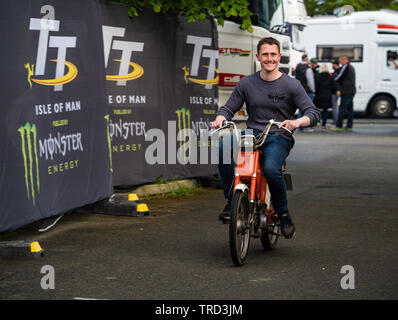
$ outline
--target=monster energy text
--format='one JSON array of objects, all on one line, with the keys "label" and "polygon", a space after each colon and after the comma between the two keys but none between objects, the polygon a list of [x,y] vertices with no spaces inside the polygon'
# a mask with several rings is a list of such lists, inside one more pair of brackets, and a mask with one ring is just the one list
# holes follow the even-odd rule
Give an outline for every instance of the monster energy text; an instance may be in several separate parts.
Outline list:
[{"label": "monster energy text", "polygon": [[58,132],[54,137],[49,132],[49,137],[44,139],[39,139],[39,144],[40,158],[44,155],[46,160],[50,157],[51,160],[53,160],[53,156],[59,154],[65,156],[67,152],[74,151],[83,151],[83,147],[81,139],[81,133],[75,133],[64,135],[62,135]]}]

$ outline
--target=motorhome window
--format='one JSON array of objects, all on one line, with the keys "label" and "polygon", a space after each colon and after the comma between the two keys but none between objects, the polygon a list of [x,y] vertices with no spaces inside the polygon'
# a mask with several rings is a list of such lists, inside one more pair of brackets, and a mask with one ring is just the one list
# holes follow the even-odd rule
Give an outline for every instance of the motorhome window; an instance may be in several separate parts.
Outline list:
[{"label": "motorhome window", "polygon": [[363,45],[319,45],[315,48],[317,48],[317,57],[320,62],[329,62],[333,59],[344,55],[348,57],[351,62],[363,62]]},{"label": "motorhome window", "polygon": [[398,50],[392,51],[393,50],[388,50],[387,53],[387,67],[390,69],[397,70],[398,72]]}]

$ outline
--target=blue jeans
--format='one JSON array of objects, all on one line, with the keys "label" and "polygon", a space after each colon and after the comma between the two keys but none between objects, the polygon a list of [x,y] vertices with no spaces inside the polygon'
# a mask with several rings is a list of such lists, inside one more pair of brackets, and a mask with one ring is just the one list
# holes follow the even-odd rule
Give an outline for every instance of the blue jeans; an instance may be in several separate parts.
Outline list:
[{"label": "blue jeans", "polygon": [[[280,136],[268,136],[267,140],[261,148],[264,156],[264,173],[268,183],[271,195],[272,203],[275,211],[279,213],[283,213],[288,211],[288,207],[286,183],[282,171],[282,167],[293,146],[292,142]],[[224,147],[229,147],[232,145],[226,146],[225,145],[224,141],[220,141],[219,148],[219,162],[218,167],[225,198],[232,202],[235,166],[232,158],[224,160],[223,155]],[[254,131],[255,136],[259,134],[257,131]],[[232,137],[229,143],[232,143]]]},{"label": "blue jeans", "polygon": [[353,105],[353,101],[354,95],[342,95],[339,110],[338,119],[336,125],[336,127],[341,128],[343,127],[343,123],[346,112],[347,114],[347,119],[346,128],[352,128],[353,124],[354,116]]}]

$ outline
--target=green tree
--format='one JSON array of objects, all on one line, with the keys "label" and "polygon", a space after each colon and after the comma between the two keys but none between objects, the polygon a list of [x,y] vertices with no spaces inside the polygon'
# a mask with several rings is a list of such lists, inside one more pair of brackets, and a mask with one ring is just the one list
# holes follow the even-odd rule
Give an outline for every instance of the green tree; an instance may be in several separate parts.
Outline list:
[{"label": "green tree", "polygon": [[304,0],[307,12],[309,16],[322,15],[331,15],[335,9],[341,8],[345,5],[351,5],[355,11],[371,11],[383,9],[387,9],[398,10],[398,0],[325,0]]},{"label": "green tree", "polygon": [[139,15],[143,8],[150,7],[157,13],[161,13],[176,12],[178,15],[185,16],[187,22],[201,21],[205,23],[207,15],[212,15],[216,18],[219,25],[223,26],[225,18],[233,18],[240,22],[242,28],[250,32],[253,32],[251,17],[252,14],[248,8],[249,4],[248,0],[176,0],[118,0],[118,2],[125,3],[130,6],[128,13],[131,18]]}]

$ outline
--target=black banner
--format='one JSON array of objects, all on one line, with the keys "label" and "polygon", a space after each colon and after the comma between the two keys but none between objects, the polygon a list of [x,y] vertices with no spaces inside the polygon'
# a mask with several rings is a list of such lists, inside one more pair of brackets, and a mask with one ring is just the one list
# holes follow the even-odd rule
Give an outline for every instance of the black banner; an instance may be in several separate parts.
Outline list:
[{"label": "black banner", "polygon": [[12,230],[34,221],[61,213],[110,196],[113,192],[112,186],[137,185],[154,181],[158,178],[172,179],[212,175],[217,172],[216,166],[211,164],[208,133],[218,105],[218,55],[216,26],[210,17],[207,23],[186,23],[185,19],[172,14],[155,14],[152,9],[144,10],[139,17],[132,19],[128,16],[128,5],[95,0],[52,1],[6,0],[0,13],[1,67],[3,80],[0,88],[2,107],[0,150],[0,185],[2,190],[0,208],[0,232]]},{"label": "black banner", "polygon": [[[186,23],[184,17],[179,17],[178,21],[176,49],[175,91],[175,99],[174,108],[169,108],[167,119],[175,119],[177,126],[177,166],[168,166],[169,175],[182,175],[186,177],[205,176],[217,173],[217,168],[214,163],[217,147],[217,143],[210,148],[210,142],[209,132],[211,128],[210,122],[214,120],[218,107],[218,46],[217,29],[213,18],[208,18],[207,23]],[[194,142],[190,149],[187,141]],[[197,147],[195,151],[194,144]]]},{"label": "black banner", "polygon": [[16,1],[8,0],[3,2],[0,17],[0,40],[2,44],[0,59],[2,80],[0,90],[2,112],[0,142],[0,232],[14,229],[31,222],[63,212],[108,197],[112,194],[112,183],[110,141],[107,131],[109,123],[106,107],[106,91],[100,7],[98,1],[90,0],[82,1],[76,0],[64,1],[58,0],[36,1],[22,0]]},{"label": "black banner", "polygon": [[[127,14],[128,6],[114,3],[102,2],[104,50],[110,123],[110,135],[112,143],[112,164],[114,172],[113,184],[117,186],[128,185],[137,185],[154,181],[158,178],[170,179],[203,176],[216,173],[216,166],[201,161],[199,146],[201,134],[206,135],[217,109],[218,88],[217,59],[218,55],[216,27],[211,19],[206,23],[185,23],[185,19],[174,15],[155,14],[152,9],[145,9],[139,16],[132,19]],[[207,139],[203,143],[208,150]]]}]

